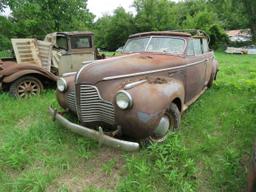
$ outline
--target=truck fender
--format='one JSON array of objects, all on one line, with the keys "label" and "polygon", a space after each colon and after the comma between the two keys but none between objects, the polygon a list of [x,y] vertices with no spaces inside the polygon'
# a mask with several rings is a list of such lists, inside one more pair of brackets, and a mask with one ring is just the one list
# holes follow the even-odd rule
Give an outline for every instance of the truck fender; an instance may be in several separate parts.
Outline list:
[{"label": "truck fender", "polygon": [[18,71],[8,76],[6,76],[3,78],[3,82],[6,83],[10,83],[16,80],[21,77],[26,75],[30,75],[37,74],[50,80],[50,81],[54,81],[54,83],[57,79],[57,76],[56,76],[52,74],[50,75],[37,70],[21,70],[19,71]]},{"label": "truck fender", "polygon": [[182,82],[176,79],[160,77],[160,78],[156,77],[155,79],[156,80],[152,79],[133,88],[126,91],[130,93],[133,100],[133,105],[131,109],[127,110],[120,110],[116,105],[116,121],[121,125],[122,129],[125,134],[134,136],[138,138],[145,138],[152,134],[155,128],[158,124],[160,119],[172,102],[176,103],[181,112],[182,110],[182,105],[184,102],[184,97],[185,93],[184,86]]}]

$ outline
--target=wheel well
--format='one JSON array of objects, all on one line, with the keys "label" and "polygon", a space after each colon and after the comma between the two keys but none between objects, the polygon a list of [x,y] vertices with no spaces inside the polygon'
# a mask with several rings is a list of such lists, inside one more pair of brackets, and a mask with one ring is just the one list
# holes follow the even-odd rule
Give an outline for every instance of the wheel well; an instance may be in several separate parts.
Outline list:
[{"label": "wheel well", "polygon": [[55,81],[52,80],[42,75],[38,74],[29,74],[24,76],[32,76],[39,79],[45,88],[50,87],[54,87],[55,85]]},{"label": "wheel well", "polygon": [[177,105],[178,108],[181,113],[182,108],[182,104],[180,99],[179,98],[175,98],[172,102]]},{"label": "wheel well", "polygon": [[4,90],[8,91],[10,87],[11,84],[15,81],[23,77],[27,76],[31,76],[36,78],[39,79],[45,88],[54,88],[55,84],[55,81],[52,80],[42,75],[34,73],[30,73],[32,74],[27,74],[22,76],[18,78],[12,82],[8,83],[4,83],[3,86]]}]

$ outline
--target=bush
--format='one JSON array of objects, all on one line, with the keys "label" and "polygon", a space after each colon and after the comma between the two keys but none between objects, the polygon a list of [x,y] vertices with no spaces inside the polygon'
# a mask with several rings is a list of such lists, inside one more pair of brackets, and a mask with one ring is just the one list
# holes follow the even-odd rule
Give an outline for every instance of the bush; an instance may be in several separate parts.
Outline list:
[{"label": "bush", "polygon": [[10,39],[2,35],[0,35],[0,43],[1,41],[0,47],[0,51],[11,49],[12,47]]}]

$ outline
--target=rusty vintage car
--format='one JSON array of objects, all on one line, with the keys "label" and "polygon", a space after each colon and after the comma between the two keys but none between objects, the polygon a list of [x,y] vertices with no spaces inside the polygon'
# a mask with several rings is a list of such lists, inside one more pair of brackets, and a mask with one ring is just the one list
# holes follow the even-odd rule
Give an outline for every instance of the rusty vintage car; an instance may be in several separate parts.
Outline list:
[{"label": "rusty vintage car", "polygon": [[140,146],[140,141],[149,141],[159,142],[164,140],[170,132],[175,130],[179,127],[180,121],[180,114],[202,94],[207,88],[211,86],[216,76],[218,69],[218,64],[214,57],[214,52],[208,48],[208,36],[204,33],[197,30],[195,34],[184,32],[165,31],[163,32],[147,32],[135,34],[130,36],[123,49],[123,55],[99,61],[92,62],[84,66],[78,71],[76,75],[65,75],[57,81],[57,99],[61,107],[77,116],[81,125],[72,123],[50,106],[49,110],[53,117],[64,126],[79,134],[99,140],[102,143],[125,150],[130,151],[138,150]]}]

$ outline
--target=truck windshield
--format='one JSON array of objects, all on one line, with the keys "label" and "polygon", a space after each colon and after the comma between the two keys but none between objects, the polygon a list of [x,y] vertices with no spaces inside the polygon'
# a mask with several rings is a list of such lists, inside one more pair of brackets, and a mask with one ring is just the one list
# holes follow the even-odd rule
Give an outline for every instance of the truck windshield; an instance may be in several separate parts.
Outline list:
[{"label": "truck windshield", "polygon": [[67,37],[63,36],[57,36],[56,42],[57,48],[64,49],[64,50],[68,50],[68,48]]},{"label": "truck windshield", "polygon": [[72,36],[71,39],[71,48],[74,49],[89,48],[93,47],[92,46],[91,37],[85,36]]},{"label": "truck windshield", "polygon": [[181,54],[184,52],[185,46],[185,40],[180,38],[170,37],[164,37],[160,36],[162,37],[152,37],[136,38],[128,40],[124,48],[124,52],[151,52],[164,53],[177,54]]}]

